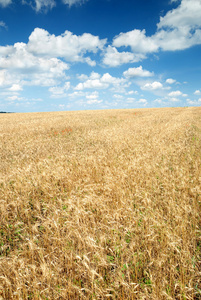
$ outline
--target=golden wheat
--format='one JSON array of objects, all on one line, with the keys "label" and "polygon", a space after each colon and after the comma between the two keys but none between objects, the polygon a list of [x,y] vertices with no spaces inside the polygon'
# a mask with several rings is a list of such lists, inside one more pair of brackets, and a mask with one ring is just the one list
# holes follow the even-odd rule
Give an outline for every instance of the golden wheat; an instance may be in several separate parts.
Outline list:
[{"label": "golden wheat", "polygon": [[151,299],[155,300],[176,299],[201,299],[201,161],[201,108],[167,108],[163,109],[121,110],[19,114],[0,114],[0,151],[1,155],[0,168],[0,299]]}]

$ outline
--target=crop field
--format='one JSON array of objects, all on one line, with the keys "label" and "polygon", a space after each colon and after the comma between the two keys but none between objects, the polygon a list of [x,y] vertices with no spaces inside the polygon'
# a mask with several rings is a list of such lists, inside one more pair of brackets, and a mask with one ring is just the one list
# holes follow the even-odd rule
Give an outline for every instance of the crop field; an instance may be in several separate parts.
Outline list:
[{"label": "crop field", "polygon": [[178,299],[201,299],[201,107],[188,108],[175,108],[89,111],[13,114],[0,114],[0,300],[27,299],[63,300],[68,299],[136,299],[155,300]]}]

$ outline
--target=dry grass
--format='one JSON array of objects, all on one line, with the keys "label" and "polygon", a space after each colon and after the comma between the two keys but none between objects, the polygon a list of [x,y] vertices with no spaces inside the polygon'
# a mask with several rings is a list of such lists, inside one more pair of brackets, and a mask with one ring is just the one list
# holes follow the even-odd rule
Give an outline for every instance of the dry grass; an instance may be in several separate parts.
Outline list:
[{"label": "dry grass", "polygon": [[201,299],[201,125],[201,108],[172,108],[168,109],[122,110],[20,114],[0,115],[0,151],[1,155],[0,168],[0,299],[184,299]]}]

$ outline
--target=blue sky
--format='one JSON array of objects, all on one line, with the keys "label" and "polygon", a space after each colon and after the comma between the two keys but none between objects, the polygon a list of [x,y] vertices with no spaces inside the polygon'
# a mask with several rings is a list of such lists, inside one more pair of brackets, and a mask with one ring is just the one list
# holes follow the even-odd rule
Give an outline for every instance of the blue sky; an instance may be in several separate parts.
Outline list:
[{"label": "blue sky", "polygon": [[25,112],[124,108],[195,106],[201,106],[201,0],[52,0],[0,0],[0,111]]}]

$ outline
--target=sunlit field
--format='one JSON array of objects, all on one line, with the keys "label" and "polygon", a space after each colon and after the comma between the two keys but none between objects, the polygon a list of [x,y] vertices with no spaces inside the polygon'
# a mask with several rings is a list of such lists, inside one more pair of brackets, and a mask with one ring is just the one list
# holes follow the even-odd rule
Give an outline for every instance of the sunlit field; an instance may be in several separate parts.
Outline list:
[{"label": "sunlit field", "polygon": [[201,107],[179,108],[66,112],[17,114],[0,114],[0,299],[142,299],[160,300],[173,299],[201,299]]}]

